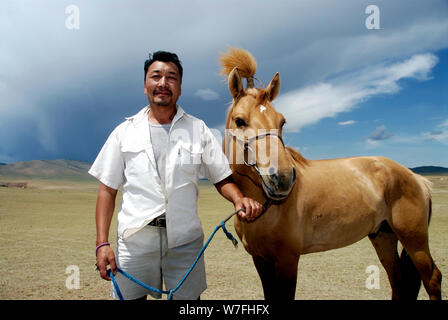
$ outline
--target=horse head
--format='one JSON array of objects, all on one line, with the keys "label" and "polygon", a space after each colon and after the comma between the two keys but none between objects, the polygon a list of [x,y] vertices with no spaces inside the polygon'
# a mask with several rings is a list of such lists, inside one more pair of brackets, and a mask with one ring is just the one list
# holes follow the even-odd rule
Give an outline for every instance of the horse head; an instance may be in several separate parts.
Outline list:
[{"label": "horse head", "polygon": [[[282,134],[282,128],[286,121],[282,114],[276,111],[271,103],[279,93],[280,87],[280,76],[277,72],[265,88],[255,88],[253,79],[256,71],[256,62],[250,53],[242,49],[232,49],[229,53],[221,56],[222,73],[228,75],[228,87],[233,99],[226,121],[226,134],[224,142],[224,150],[229,158],[232,171],[237,174],[248,177],[259,186],[261,185],[266,196],[273,200],[281,200],[287,197],[292,189],[297,176],[293,158],[283,143]],[[243,78],[247,78],[247,88],[243,89]]]}]

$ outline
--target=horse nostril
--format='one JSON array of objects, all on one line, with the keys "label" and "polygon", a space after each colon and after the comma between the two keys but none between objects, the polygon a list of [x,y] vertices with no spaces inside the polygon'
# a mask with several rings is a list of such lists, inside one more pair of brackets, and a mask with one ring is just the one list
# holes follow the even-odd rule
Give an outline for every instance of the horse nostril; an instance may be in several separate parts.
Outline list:
[{"label": "horse nostril", "polygon": [[279,182],[279,178],[277,170],[273,167],[269,167],[268,172],[267,171],[269,178],[273,184],[277,186]]}]

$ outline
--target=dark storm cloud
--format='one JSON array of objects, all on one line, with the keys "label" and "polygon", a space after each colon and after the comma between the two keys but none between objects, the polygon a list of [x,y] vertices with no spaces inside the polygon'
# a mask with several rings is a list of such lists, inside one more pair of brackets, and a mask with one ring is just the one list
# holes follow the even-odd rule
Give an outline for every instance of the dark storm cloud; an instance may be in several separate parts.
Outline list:
[{"label": "dark storm cloud", "polygon": [[[282,80],[282,93],[315,83],[329,76],[388,59],[409,57],[415,54],[448,46],[446,35],[448,28],[446,2],[398,1],[376,1],[382,12],[382,36],[367,32],[364,24],[367,1],[257,1],[166,1],[160,2],[118,1],[25,1],[3,0],[0,15],[0,30],[2,37],[0,56],[0,162],[60,157],[92,161],[110,132],[127,116],[134,114],[147,103],[143,90],[143,63],[149,52],[161,49],[177,52],[182,60],[185,72],[180,103],[189,112],[203,119],[212,127],[222,125],[230,97],[225,83],[219,74],[218,55],[232,45],[249,49],[261,62],[257,76],[266,86],[275,72],[280,71]],[[65,23],[67,16],[64,9],[74,3],[80,8],[80,30],[67,30]]]}]

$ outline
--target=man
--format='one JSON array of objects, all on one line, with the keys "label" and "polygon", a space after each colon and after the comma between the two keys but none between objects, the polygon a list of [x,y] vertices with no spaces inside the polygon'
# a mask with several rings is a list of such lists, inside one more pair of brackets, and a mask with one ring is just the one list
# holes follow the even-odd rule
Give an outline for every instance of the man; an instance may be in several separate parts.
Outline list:
[{"label": "man", "polygon": [[[236,210],[243,208],[239,215],[248,222],[254,219],[262,212],[262,205],[253,199],[244,197],[237,186],[232,182],[229,164],[218,143],[204,122],[184,112],[176,102],[181,94],[182,66],[176,54],[158,50],[144,63],[145,78],[144,91],[150,104],[116,127],[105,143],[89,172],[100,181],[96,209],[97,247],[97,266],[103,279],[110,280],[106,270],[109,264],[125,299],[146,299],[147,294],[160,299],[160,294],[148,291],[116,272],[117,266],[150,286],[161,289],[164,280],[167,289],[173,289],[184,276],[202,247],[203,243],[203,232],[197,213],[198,177],[201,173],[213,183],[221,195],[233,203]],[[206,287],[204,261],[202,257],[183,285],[174,295],[173,299],[198,299]],[[122,200],[118,216],[117,259],[108,241],[109,230],[114,210],[117,191],[122,186]],[[112,285],[111,296],[118,297]]]}]

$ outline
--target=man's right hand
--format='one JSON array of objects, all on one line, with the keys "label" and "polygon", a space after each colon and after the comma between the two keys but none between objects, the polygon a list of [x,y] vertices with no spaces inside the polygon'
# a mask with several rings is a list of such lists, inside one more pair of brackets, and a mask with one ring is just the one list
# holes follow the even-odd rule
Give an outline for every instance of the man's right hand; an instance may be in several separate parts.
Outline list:
[{"label": "man's right hand", "polygon": [[101,278],[106,279],[104,280],[110,281],[111,279],[108,274],[107,270],[107,266],[110,265],[110,267],[114,275],[116,274],[117,270],[114,252],[112,248],[109,246],[104,246],[100,248],[99,247],[97,254],[97,267],[99,270]]},{"label": "man's right hand", "polygon": [[[114,211],[116,195],[118,190],[111,188],[100,182],[97,200],[96,211],[96,222],[97,236],[96,241],[97,245],[107,242],[110,226]],[[116,265],[114,253],[110,245],[105,245],[98,248],[96,253],[97,257],[97,267],[99,270],[102,278],[109,281],[111,280],[107,272],[107,267],[109,264],[114,275],[116,272]]]}]

